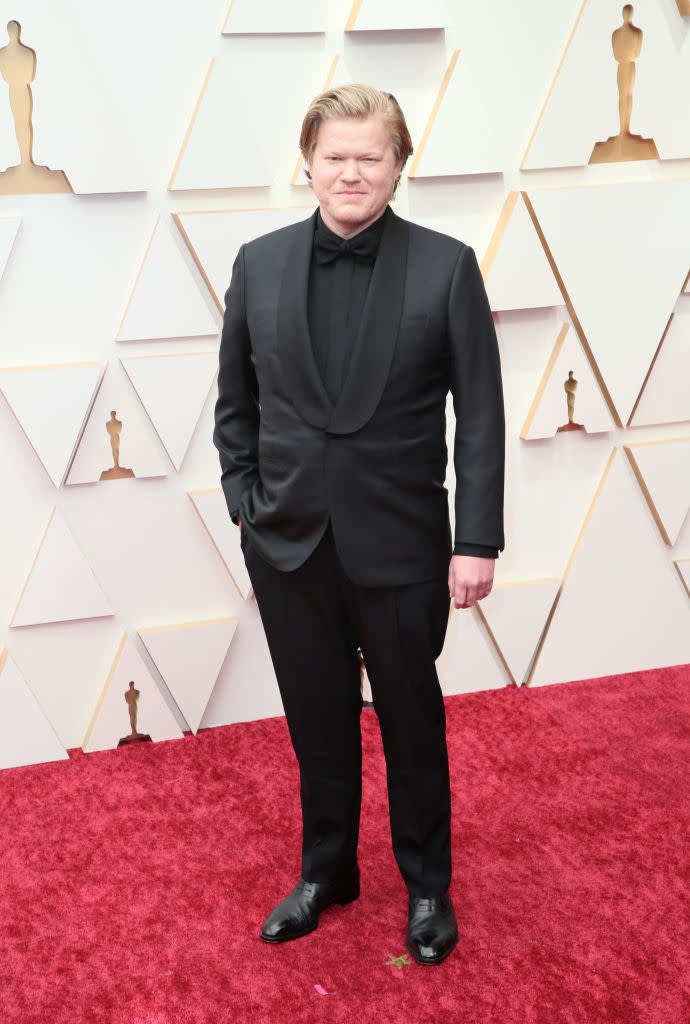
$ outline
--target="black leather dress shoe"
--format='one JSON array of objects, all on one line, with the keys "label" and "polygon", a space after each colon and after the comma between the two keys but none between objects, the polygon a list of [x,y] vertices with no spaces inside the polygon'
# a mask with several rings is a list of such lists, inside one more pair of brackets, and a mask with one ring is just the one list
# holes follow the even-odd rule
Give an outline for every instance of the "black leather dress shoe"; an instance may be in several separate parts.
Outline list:
[{"label": "black leather dress shoe", "polygon": [[421,964],[430,965],[441,963],[458,943],[458,930],[450,896],[446,894],[440,897],[428,898],[410,897],[409,906],[408,929],[406,937],[406,946],[416,961]]},{"label": "black leather dress shoe", "polygon": [[260,936],[263,941],[271,943],[281,943],[306,935],[317,927],[320,913],[327,907],[335,903],[345,905],[360,897],[360,881],[359,870],[356,866],[352,873],[334,882],[308,882],[302,879],[287,897],[273,910],[264,923]]}]

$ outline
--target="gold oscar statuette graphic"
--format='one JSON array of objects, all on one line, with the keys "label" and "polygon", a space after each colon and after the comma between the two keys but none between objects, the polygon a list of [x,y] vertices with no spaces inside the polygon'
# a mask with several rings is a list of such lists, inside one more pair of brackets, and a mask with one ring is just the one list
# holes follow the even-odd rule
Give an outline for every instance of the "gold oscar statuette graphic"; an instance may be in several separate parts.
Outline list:
[{"label": "gold oscar statuette graphic", "polygon": [[111,480],[129,478],[133,478],[135,475],[132,469],[121,467],[119,463],[120,435],[122,431],[122,421],[118,420],[114,409],[111,413],[111,417],[106,424],[106,429],[109,435],[113,458],[113,467],[102,472],[100,476],[100,480]]},{"label": "gold oscar statuette graphic", "polygon": [[140,691],[135,688],[134,681],[130,681],[128,688],[124,695],[128,708],[131,729],[131,733],[119,740],[118,747],[139,742],[151,742],[151,737],[147,734],[140,733],[137,728],[138,704],[140,697]]},{"label": "gold oscar statuette graphic", "polygon": [[645,139],[641,136],[632,134],[630,130],[634,86],[636,75],[636,66],[635,62],[640,55],[643,37],[643,31],[632,24],[633,8],[632,4],[626,4],[622,11],[623,25],[613,32],[612,43],[614,57],[618,64],[617,80],[619,96],[619,113],[620,129],[619,134],[595,145],[589,161],[590,164],[639,160],[659,159],[659,155],[653,139]]},{"label": "gold oscar statuette graphic", "polygon": [[568,422],[564,425],[558,428],[557,432],[563,432],[579,430],[585,430],[584,425],[574,422],[575,397],[578,385],[578,381],[575,379],[573,371],[570,369],[568,377],[563,386],[566,393],[568,414]]},{"label": "gold oscar statuette graphic", "polygon": [[10,43],[0,49],[0,73],[9,86],[9,98],[21,162],[0,172],[0,194],[71,193],[72,189],[64,172],[37,165],[33,162],[33,127],[32,123],[33,101],[31,86],[36,74],[36,52],[20,42],[21,26],[17,21],[11,21],[6,25]]}]

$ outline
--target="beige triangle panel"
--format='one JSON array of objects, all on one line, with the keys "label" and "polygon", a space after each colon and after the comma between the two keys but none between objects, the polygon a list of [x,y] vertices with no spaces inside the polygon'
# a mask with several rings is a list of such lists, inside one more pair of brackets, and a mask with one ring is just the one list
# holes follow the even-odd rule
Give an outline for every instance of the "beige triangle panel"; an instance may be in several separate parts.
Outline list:
[{"label": "beige triangle panel", "polygon": [[616,449],[613,448],[598,484],[570,556],[560,585],[547,619],[526,681],[527,685],[531,684],[535,674],[540,656],[546,640],[567,579],[579,548],[591,519],[616,455]]},{"label": "beige triangle panel", "polygon": [[680,559],[673,562],[678,573],[680,579],[689,598],[690,598],[690,559]]},{"label": "beige triangle panel", "polygon": [[563,324],[520,435],[523,440],[551,437],[562,432],[585,432],[590,434],[610,431],[615,428],[586,355],[570,325]]},{"label": "beige triangle panel", "polygon": [[451,608],[444,647],[436,665],[443,694],[448,695],[501,688],[511,684],[512,680],[507,664],[481,614],[477,605],[468,609],[457,609]]},{"label": "beige triangle panel", "polygon": [[12,217],[4,217],[0,218],[0,280],[3,275],[11,254],[21,223],[22,218],[18,216]]},{"label": "beige triangle panel", "polygon": [[[690,419],[690,400],[685,382],[690,368],[690,317],[682,317],[674,325],[675,313],[669,319],[629,418],[627,426],[649,423],[662,423]],[[688,344],[683,344],[683,338],[677,339],[684,327]],[[671,337],[670,343],[665,345],[669,333]],[[675,395],[680,390],[679,400]]]},{"label": "beige triangle panel", "polygon": [[626,446],[624,449],[651,513],[665,543],[669,546],[675,544],[690,506],[690,437],[664,441],[652,442]]},{"label": "beige triangle panel", "polygon": [[5,648],[0,654],[0,769],[30,765],[68,759],[68,755],[15,662]]},{"label": "beige triangle panel", "polygon": [[509,664],[504,655],[493,631],[483,611],[479,601],[475,606],[477,614],[485,629],[488,636],[491,641],[508,677],[513,684],[517,686],[518,682]]},{"label": "beige triangle panel", "polygon": [[202,278],[210,293],[217,308],[222,315],[224,312],[224,306],[220,298],[215,291],[204,266],[185,228],[185,226],[179,214],[173,212],[172,217],[193,259]]},{"label": "beige triangle panel", "polygon": [[690,0],[676,0],[681,15],[688,17],[690,17]]},{"label": "beige triangle panel", "polygon": [[314,205],[266,208],[204,210],[172,215],[174,220],[221,314],[224,310],[224,295],[229,283],[233,262],[241,245],[249,238],[254,238],[307,217],[314,209]]},{"label": "beige triangle panel", "polygon": [[222,618],[214,620],[194,622],[142,629],[138,631],[141,638],[193,733],[197,731],[231,643],[237,626],[237,618]]},{"label": "beige triangle panel", "polygon": [[168,191],[174,190],[175,185],[175,181],[187,147],[206,91],[212,74],[216,58],[212,58],[207,71],[186,133],[168,185]]},{"label": "beige triangle panel", "polygon": [[588,0],[582,0],[582,3],[576,16],[571,33],[568,39],[554,76],[554,78],[550,85],[543,105],[538,117],[534,128],[529,140],[520,166],[521,170],[524,170],[532,146],[542,124],[546,111],[550,104],[555,87],[581,20]]},{"label": "beige triangle panel", "polygon": [[690,635],[687,602],[667,554],[651,521],[627,458],[614,456],[573,554],[530,679],[532,685],[567,682],[690,662]]},{"label": "beige triangle panel", "polygon": [[492,310],[531,309],[561,305],[563,299],[540,240],[526,206],[524,194],[513,191],[507,198],[481,264],[481,268]]},{"label": "beige triangle panel", "polygon": [[187,492],[211,541],[233,582],[243,599],[247,599],[252,592],[251,581],[247,572],[240,544],[240,531],[230,518],[222,488]]},{"label": "beige triangle panel", "polygon": [[489,596],[477,604],[477,610],[512,681],[518,686],[526,678],[532,659],[560,586],[560,580],[552,578],[540,580],[524,581],[495,585]]},{"label": "beige triangle panel", "polygon": [[152,741],[182,738],[182,732],[159,688],[132,640],[124,633],[82,744],[84,752],[90,752]]},{"label": "beige triangle panel", "polygon": [[511,191],[506,198],[497,223],[482,261],[480,267],[485,284],[493,267],[498,251],[502,244],[520,195],[519,191]]},{"label": "beige triangle panel", "polygon": [[452,55],[448,67],[446,71],[433,107],[408,173],[408,178],[414,178],[416,174],[419,163],[434,125],[435,121],[449,85],[460,54],[460,50],[455,50]]},{"label": "beige triangle panel", "polygon": [[275,172],[267,155],[270,131],[260,120],[269,114],[259,115],[254,102],[259,96],[236,69],[236,62],[215,59],[210,64],[179,155],[168,186],[168,191],[190,191],[270,186]]},{"label": "beige triangle panel", "polygon": [[66,478],[67,486],[104,481],[110,487],[112,482],[144,477],[166,476],[170,465],[152,428],[150,420],[120,362],[116,361],[109,364],[104,374]]},{"label": "beige triangle panel", "polygon": [[174,466],[179,471],[198,423],[217,370],[218,356],[215,351],[123,358],[121,362],[135,390]]},{"label": "beige triangle panel", "polygon": [[613,420],[616,426],[622,427],[623,425],[605,381],[592,351],[558,267],[536,214],[534,207],[528,194],[523,192],[524,200],[563,298],[571,320],[574,325]]},{"label": "beige triangle panel", "polygon": [[159,216],[156,222],[142,261],[117,334],[117,341],[132,341],[211,336],[218,334],[220,323],[194,277],[194,272],[188,267],[176,233],[172,234],[168,224],[161,224]]},{"label": "beige triangle panel", "polygon": [[407,177],[442,177],[502,173],[506,159],[498,142],[478,84],[466,56],[456,49],[453,54]]},{"label": "beige triangle panel", "polygon": [[54,507],[25,582],[10,623],[14,627],[28,626],[46,623],[106,617],[113,615],[113,610],[60,512]]},{"label": "beige triangle panel", "polygon": [[106,368],[97,363],[85,363],[20,367],[0,370],[0,388],[12,410],[23,432],[55,487],[61,486],[78,445]]}]

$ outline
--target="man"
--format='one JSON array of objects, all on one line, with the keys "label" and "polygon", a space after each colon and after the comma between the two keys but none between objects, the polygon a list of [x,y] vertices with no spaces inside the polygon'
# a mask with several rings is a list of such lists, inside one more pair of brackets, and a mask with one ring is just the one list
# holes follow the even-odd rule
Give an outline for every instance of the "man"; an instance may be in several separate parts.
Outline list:
[{"label": "man", "polygon": [[[450,896],[450,792],[443,702],[434,662],[443,647],[450,595],[457,607],[468,607],[491,591],[495,555],[503,545],[502,516],[504,431],[499,360],[493,323],[474,252],[459,241],[403,221],[388,206],[413,145],[395,98],[364,85],[338,87],[314,99],[304,120],[300,146],[320,208],[310,219],[254,240],[239,250],[226,298],[214,440],[220,454],[223,487],[231,516],[240,526],[243,551],[263,621],[300,770],[303,825],[302,876],[296,888],[269,914],[260,936],[267,942],[284,942],[313,931],[324,908],[359,897],[357,847],[361,789],[359,646],[367,667],[385,751],[393,851],[409,893],[407,946],[419,963],[439,964],[455,946],[458,934]],[[456,544],[452,554],[446,489],[445,400],[450,388],[455,402]]]}]

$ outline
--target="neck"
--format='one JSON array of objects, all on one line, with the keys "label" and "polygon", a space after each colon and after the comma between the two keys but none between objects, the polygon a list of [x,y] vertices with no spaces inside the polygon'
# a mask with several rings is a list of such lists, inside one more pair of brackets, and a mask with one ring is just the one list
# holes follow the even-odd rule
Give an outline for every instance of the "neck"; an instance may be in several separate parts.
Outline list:
[{"label": "neck", "polygon": [[332,220],[329,216],[324,214],[324,210],[320,207],[319,212],[324,225],[331,231],[339,237],[346,240],[354,237],[381,218],[387,209],[387,206],[370,219],[356,225],[351,228]]}]

